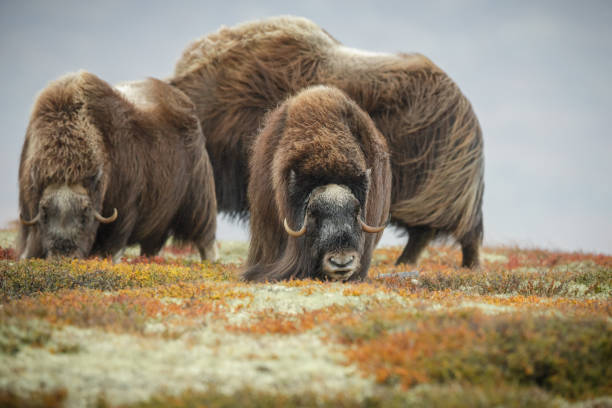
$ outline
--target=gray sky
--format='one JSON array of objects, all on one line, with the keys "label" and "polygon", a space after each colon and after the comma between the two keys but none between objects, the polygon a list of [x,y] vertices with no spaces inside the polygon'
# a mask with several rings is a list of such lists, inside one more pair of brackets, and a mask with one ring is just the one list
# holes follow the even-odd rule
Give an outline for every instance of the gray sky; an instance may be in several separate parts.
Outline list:
[{"label": "gray sky", "polygon": [[[17,173],[19,156],[31,108],[36,95],[50,81],[66,73],[85,68],[111,83],[148,77],[168,77],[185,46],[195,38],[217,30],[220,26],[287,13],[310,18],[348,46],[383,52],[422,52],[450,74],[470,99],[480,119],[485,139],[485,243],[518,245],[612,253],[612,141],[609,122],[612,111],[612,1],[515,1],[511,2],[483,1],[352,1],[348,2],[312,1],[290,6],[287,1],[180,1],[106,1],[93,4],[81,1],[0,1],[0,119],[2,124],[0,158],[0,225],[17,217]],[[222,220],[218,235],[222,239],[246,239],[246,229]],[[382,239],[385,244],[403,244],[403,239],[389,230]]]}]

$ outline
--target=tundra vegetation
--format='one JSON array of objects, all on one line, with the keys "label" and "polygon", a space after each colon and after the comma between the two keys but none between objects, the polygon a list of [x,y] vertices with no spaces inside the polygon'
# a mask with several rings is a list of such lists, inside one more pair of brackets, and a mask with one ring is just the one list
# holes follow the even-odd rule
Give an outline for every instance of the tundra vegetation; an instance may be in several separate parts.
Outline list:
[{"label": "tundra vegetation", "polygon": [[184,407],[193,406],[296,407],[300,406],[345,407],[469,407],[480,406],[531,407],[612,406],[612,256],[507,247],[483,248],[481,270],[462,269],[460,249],[435,245],[426,250],[417,272],[393,265],[402,248],[375,249],[367,283],[292,280],[278,283],[249,283],[239,280],[247,246],[221,242],[221,263],[200,262],[196,248],[178,248],[169,243],[156,258],[137,257],[137,250],[128,250],[121,264],[105,259],[32,259],[17,261],[13,243],[15,231],[2,231],[0,241],[0,406],[63,406]]}]

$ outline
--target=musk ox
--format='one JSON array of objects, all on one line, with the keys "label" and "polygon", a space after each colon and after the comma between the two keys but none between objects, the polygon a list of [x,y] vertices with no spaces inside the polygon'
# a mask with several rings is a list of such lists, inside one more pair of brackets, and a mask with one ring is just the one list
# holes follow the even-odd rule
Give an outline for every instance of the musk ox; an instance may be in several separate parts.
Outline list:
[{"label": "musk ox", "polygon": [[251,234],[248,263],[245,279],[258,281],[300,278],[314,278],[324,280],[357,280],[366,277],[373,250],[381,235],[389,215],[391,180],[391,172],[386,141],[367,114],[337,88],[316,86],[305,89],[284,102],[268,116],[264,126],[254,141],[250,163],[250,180],[248,188]]},{"label": "musk ox", "polygon": [[40,93],[33,108],[22,151],[19,172],[19,202],[21,214],[20,258],[65,256],[76,257],[118,255],[125,246],[138,243],[142,254],[149,256],[157,253],[171,234],[180,241],[194,242],[204,259],[215,260],[216,203],[212,170],[205,147],[205,141],[192,103],[182,92],[163,82],[152,78],[139,82],[126,83],[114,88],[91,73],[82,71],[56,80]]},{"label": "musk ox", "polygon": [[331,85],[341,89],[367,113],[387,140],[391,157],[392,176],[392,224],[407,231],[410,239],[397,262],[416,262],[420,253],[430,240],[437,236],[452,235],[461,243],[464,266],[477,266],[483,231],[482,208],[484,158],[481,129],[470,103],[453,81],[426,57],[418,54],[378,54],[347,48],[309,20],[293,17],[281,17],[224,28],[189,45],[178,62],[171,82],[193,100],[207,140],[207,145],[215,175],[219,210],[239,216],[247,215],[248,153],[266,112],[274,108],[283,100],[305,87],[317,84]]}]

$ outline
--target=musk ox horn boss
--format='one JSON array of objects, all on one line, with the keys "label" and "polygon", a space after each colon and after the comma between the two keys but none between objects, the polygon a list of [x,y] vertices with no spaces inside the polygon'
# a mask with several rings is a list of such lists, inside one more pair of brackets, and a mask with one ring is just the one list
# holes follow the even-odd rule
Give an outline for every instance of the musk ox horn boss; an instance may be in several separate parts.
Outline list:
[{"label": "musk ox horn boss", "polygon": [[205,134],[215,176],[219,210],[241,217],[248,215],[247,186],[249,182],[248,156],[253,139],[266,113],[288,97],[311,85],[324,84],[339,88],[367,112],[386,139],[389,147],[393,177],[391,215],[392,224],[407,231],[410,238],[397,262],[414,263],[428,242],[437,236],[451,235],[460,243],[463,253],[463,266],[478,266],[483,231],[482,208],[484,160],[481,129],[470,103],[453,81],[426,57],[418,54],[381,54],[352,49],[343,45],[310,20],[294,17],[279,17],[225,28],[197,40],[187,47],[176,66],[172,83],[188,95],[194,103]]},{"label": "musk ox horn boss", "polygon": [[40,93],[33,108],[22,151],[19,172],[19,198],[21,226],[19,250],[20,258],[65,256],[70,257],[85,257],[91,254],[118,255],[125,246],[140,243],[142,254],[150,256],[157,253],[170,235],[182,241],[195,243],[204,259],[215,260],[216,203],[212,170],[205,147],[205,141],[191,101],[182,92],[163,82],[152,78],[138,82],[127,83],[114,88],[91,73],[81,71],[53,82]]},{"label": "musk ox horn boss", "polygon": [[249,268],[244,275],[244,279],[256,281],[271,281],[296,278],[312,278],[324,280],[358,280],[366,278],[373,250],[388,220],[390,202],[391,172],[386,141],[366,114],[340,90],[331,87],[315,86],[304,90],[287,100],[269,115],[263,128],[254,141],[250,164],[251,176],[248,189],[251,235],[248,260]]}]

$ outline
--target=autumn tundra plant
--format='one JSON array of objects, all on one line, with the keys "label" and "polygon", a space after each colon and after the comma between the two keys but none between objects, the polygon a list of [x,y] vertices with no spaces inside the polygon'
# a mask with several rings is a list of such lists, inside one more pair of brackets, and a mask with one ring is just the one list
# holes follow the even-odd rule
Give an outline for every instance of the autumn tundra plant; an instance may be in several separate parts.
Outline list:
[{"label": "autumn tundra plant", "polygon": [[483,230],[482,206],[484,161],[481,129],[470,103],[455,83],[429,59],[419,54],[381,54],[347,48],[310,20],[294,17],[280,17],[236,25],[200,38],[188,46],[177,63],[172,83],[188,95],[194,103],[205,134],[215,176],[219,210],[238,216],[246,216],[248,212],[247,188],[250,178],[248,160],[255,134],[263,122],[265,113],[276,108],[280,102],[306,87],[319,84],[334,86],[342,90],[368,114],[387,141],[391,155],[392,182],[391,205],[392,223],[409,233],[409,241],[396,262],[416,262],[424,247],[436,236],[450,235],[457,239],[462,248],[464,266],[477,267]]},{"label": "autumn tundra plant", "polygon": [[90,254],[117,255],[125,246],[138,243],[144,255],[156,255],[171,234],[180,241],[195,242],[203,259],[215,259],[216,202],[212,172],[199,122],[194,113],[194,106],[186,95],[166,83],[152,78],[139,82],[125,83],[114,88],[94,75],[81,71],[52,82],[38,97],[33,108],[22,151],[19,172],[19,202],[22,222],[19,252],[21,258],[65,256],[84,257]]},{"label": "autumn tundra plant", "polygon": [[270,114],[254,143],[250,165],[251,176],[249,190],[251,238],[246,279],[258,281],[298,278],[314,278],[326,280],[358,280],[366,278],[373,250],[387,222],[390,202],[391,172],[386,141],[367,114],[339,89],[323,86],[316,86],[304,90],[286,101]]}]

